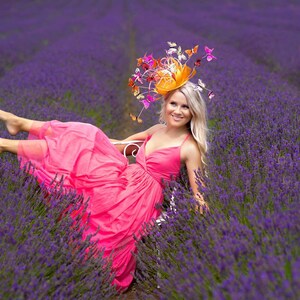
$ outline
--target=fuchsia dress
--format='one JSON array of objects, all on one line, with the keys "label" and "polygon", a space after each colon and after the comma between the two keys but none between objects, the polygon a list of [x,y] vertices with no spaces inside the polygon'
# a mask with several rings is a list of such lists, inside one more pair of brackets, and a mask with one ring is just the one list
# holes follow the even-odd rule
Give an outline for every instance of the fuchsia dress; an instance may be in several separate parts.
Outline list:
[{"label": "fuchsia dress", "polygon": [[72,189],[76,189],[79,194],[83,194],[84,198],[89,200],[87,209],[91,216],[86,234],[95,233],[100,226],[100,230],[94,238],[98,241],[99,248],[105,248],[104,257],[107,257],[113,253],[112,267],[116,274],[114,282],[120,290],[127,288],[132,281],[136,263],[131,253],[136,251],[134,233],[139,239],[141,235],[140,231],[144,223],[158,218],[160,211],[156,209],[156,205],[162,203],[163,197],[163,190],[162,179],[169,182],[171,176],[178,176],[180,169],[180,146],[159,149],[146,156],[144,148],[151,136],[147,136],[136,157],[136,163],[130,165],[127,160],[109,140],[107,136],[99,129],[89,124],[73,122],[64,123],[57,121],[35,122],[30,131],[28,139],[32,141],[29,146],[27,141],[19,143],[18,156],[22,159],[21,163],[22,167],[27,161],[31,161],[36,167],[34,174],[39,182],[43,182],[48,186],[57,174],[64,176],[64,187]]}]

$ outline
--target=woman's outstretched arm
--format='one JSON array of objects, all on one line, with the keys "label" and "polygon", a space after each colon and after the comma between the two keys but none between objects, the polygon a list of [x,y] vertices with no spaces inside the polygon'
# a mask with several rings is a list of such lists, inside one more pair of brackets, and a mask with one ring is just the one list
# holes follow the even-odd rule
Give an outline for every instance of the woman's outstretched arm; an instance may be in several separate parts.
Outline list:
[{"label": "woman's outstretched arm", "polygon": [[[196,172],[199,168],[202,169],[201,162],[201,154],[196,142],[192,141],[189,142],[184,144],[182,148],[182,156],[186,166],[190,185],[195,199],[199,202],[199,205],[197,209],[201,212],[202,214],[204,210],[209,210],[209,207],[205,200],[204,201],[203,195],[200,194],[198,190],[198,186],[196,180],[196,175],[195,170]],[[205,186],[205,182],[201,182],[203,186]]]}]

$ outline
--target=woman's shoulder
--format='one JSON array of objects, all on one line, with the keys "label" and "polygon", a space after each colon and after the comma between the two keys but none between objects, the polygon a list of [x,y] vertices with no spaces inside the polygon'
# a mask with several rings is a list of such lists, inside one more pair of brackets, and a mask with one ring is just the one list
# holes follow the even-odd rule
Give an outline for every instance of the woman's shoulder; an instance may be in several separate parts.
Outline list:
[{"label": "woman's shoulder", "polygon": [[191,133],[188,138],[183,144],[181,148],[181,151],[183,155],[187,158],[191,156],[199,156],[200,154],[200,150],[198,146],[197,142],[192,135]]},{"label": "woman's shoulder", "polygon": [[195,139],[192,134],[190,134],[186,141],[183,145],[184,146],[187,148],[193,149],[196,150],[196,149],[199,150],[198,147],[197,141]]},{"label": "woman's shoulder", "polygon": [[152,135],[157,131],[161,129],[166,127],[166,125],[162,124],[158,123],[160,124],[157,124],[151,127],[144,131],[148,134],[146,135]]}]

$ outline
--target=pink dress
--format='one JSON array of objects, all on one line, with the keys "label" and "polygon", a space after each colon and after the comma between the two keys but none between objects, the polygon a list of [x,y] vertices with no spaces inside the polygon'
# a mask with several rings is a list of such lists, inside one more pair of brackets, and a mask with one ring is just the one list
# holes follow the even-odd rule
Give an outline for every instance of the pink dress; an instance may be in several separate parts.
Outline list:
[{"label": "pink dress", "polygon": [[113,253],[112,267],[116,274],[113,284],[117,284],[118,290],[126,289],[132,281],[136,263],[132,253],[136,251],[135,241],[133,235],[140,237],[143,224],[158,218],[160,212],[155,206],[163,201],[163,190],[162,179],[169,182],[171,176],[178,176],[180,169],[180,146],[159,149],[146,156],[145,151],[145,146],[151,135],[146,138],[137,155],[135,164],[129,164],[127,159],[122,155],[101,130],[89,124],[74,122],[63,123],[58,121],[35,122],[30,131],[28,139],[32,142],[25,141],[20,142],[17,155],[22,159],[21,166],[30,160],[36,167],[34,174],[39,181],[49,185],[57,173],[64,176],[64,186],[71,189],[75,189],[87,199],[89,198],[88,211],[91,215],[89,226],[86,234],[94,234],[100,226],[98,234],[93,238],[97,240],[100,249],[105,249],[104,258]]}]

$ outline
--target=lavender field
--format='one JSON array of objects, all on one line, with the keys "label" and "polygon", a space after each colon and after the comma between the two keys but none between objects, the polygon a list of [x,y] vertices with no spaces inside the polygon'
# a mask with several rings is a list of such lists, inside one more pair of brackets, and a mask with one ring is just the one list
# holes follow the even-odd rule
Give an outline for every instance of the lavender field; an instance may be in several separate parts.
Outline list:
[{"label": "lavender field", "polygon": [[[300,299],[300,183],[300,35],[300,5],[294,0],[253,0],[246,2],[230,0],[176,1],[172,0],[146,1],[129,0],[19,1],[0,2],[0,108],[30,119],[88,122],[102,128],[110,137],[121,139],[158,122],[157,106],[153,105],[143,116],[143,124],[130,121],[129,112],[137,113],[141,107],[128,88],[127,82],[134,70],[137,58],[146,54],[163,55],[169,41],[175,41],[185,49],[197,44],[214,48],[215,62],[201,66],[193,81],[200,77],[217,95],[208,104],[210,133],[209,144],[207,188],[203,191],[210,206],[210,213],[203,216],[194,212],[184,173],[178,182],[173,182],[176,211],[169,211],[167,220],[160,225],[150,229],[150,233],[138,244],[137,267],[134,284],[135,296],[142,299]],[[91,242],[81,240],[82,231],[78,220],[72,225],[71,213],[82,203],[81,195],[63,193],[61,185],[46,193],[25,170],[19,170],[19,162],[15,156],[4,152],[0,157],[0,247],[0,299],[111,299],[118,296],[110,283],[112,279],[108,266]],[[8,138],[9,134],[1,123],[0,137]],[[26,139],[26,133],[19,133],[15,139]],[[119,297],[125,299],[133,296],[130,291]],[[165,190],[166,203],[170,199],[171,191]],[[87,260],[87,248],[92,249]]]}]

